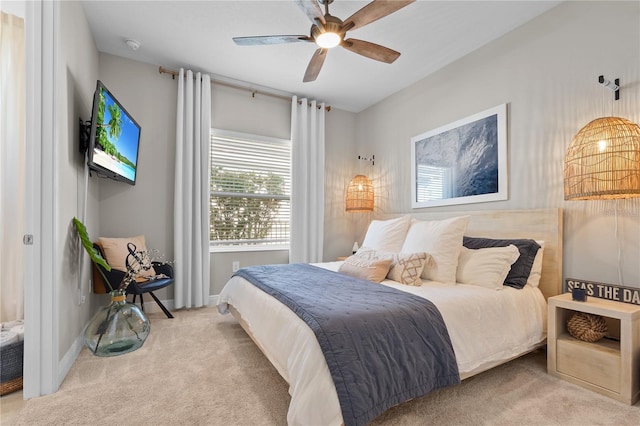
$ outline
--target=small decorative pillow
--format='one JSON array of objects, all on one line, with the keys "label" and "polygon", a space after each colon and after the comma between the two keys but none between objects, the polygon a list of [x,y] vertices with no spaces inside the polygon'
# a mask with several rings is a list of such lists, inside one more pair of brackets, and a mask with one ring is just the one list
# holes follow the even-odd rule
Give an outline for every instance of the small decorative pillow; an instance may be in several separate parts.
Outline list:
[{"label": "small decorative pillow", "polygon": [[362,244],[362,247],[377,251],[396,253],[400,251],[409,227],[411,218],[407,215],[398,218],[387,220],[373,220],[370,224]]},{"label": "small decorative pillow", "polygon": [[372,250],[366,248],[362,248],[353,256],[368,260],[372,260],[391,259],[391,263],[387,278],[403,284],[419,286],[423,284],[420,276],[425,266],[430,261],[431,257],[428,253],[391,253]]},{"label": "small decorative pillow", "polygon": [[431,257],[431,261],[423,268],[422,278],[452,285],[456,283],[456,271],[464,233],[467,227],[470,216],[461,216],[443,220],[423,221],[413,219],[400,253],[414,253],[427,252]]},{"label": "small decorative pillow", "polygon": [[392,260],[391,258],[380,258],[368,259],[355,255],[348,257],[340,267],[338,272],[378,283],[385,279],[389,270]]},{"label": "small decorative pillow", "polygon": [[393,255],[393,260],[387,276],[390,279],[406,285],[418,286],[422,285],[421,274],[425,266],[432,257],[426,253],[422,252],[423,253],[401,253]]},{"label": "small decorative pillow", "polygon": [[[129,254],[127,246],[129,242],[133,243],[136,247],[136,251],[147,252],[144,234],[135,237],[125,238],[110,238],[100,237],[99,241],[104,252],[107,263],[113,268],[125,272],[127,271],[126,263],[126,259]],[[146,281],[146,277],[156,276],[156,272],[151,264],[148,256],[144,257],[148,265],[144,265],[150,269],[141,269],[136,277],[136,281]]]},{"label": "small decorative pillow", "polygon": [[380,251],[373,250],[366,247],[362,247],[353,255],[355,256],[370,260],[385,258],[393,258],[393,253],[384,252]]},{"label": "small decorative pillow", "polygon": [[517,260],[520,255],[518,248],[512,244],[506,247],[496,247],[477,249],[470,249],[463,247],[460,254],[459,259],[456,277],[458,283],[476,285],[497,290],[501,290],[506,277],[510,270],[513,263]]}]

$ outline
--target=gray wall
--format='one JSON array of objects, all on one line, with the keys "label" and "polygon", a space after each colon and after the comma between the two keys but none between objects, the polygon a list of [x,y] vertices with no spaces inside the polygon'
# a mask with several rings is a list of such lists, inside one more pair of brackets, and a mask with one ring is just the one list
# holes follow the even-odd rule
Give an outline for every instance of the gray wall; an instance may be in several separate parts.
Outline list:
[{"label": "gray wall", "polygon": [[[602,89],[596,82],[600,73],[612,80],[619,77],[622,83],[621,100],[615,103],[614,114],[640,123],[640,2],[565,2],[547,13],[359,114],[357,118],[357,147],[372,149],[376,153],[375,183],[379,193],[377,210],[381,212],[411,212],[410,173],[410,137],[503,103],[508,103],[509,199],[505,201],[433,208],[442,211],[560,207],[564,209],[564,276],[618,284],[617,251],[612,203],[593,201],[563,201],[563,162],[566,150],[574,134],[588,122],[602,115]],[[620,203],[619,222],[623,284],[640,288],[640,199]],[[360,228],[360,239],[366,228]],[[606,100],[613,99],[608,91]],[[610,113],[610,102],[605,110]]]},{"label": "gray wall", "polygon": [[[55,239],[58,249],[56,255],[57,310],[59,330],[58,351],[59,361],[67,354],[93,313],[93,308],[90,303],[88,284],[90,265],[88,258],[84,257],[83,269],[78,267],[77,237],[71,221],[73,217],[81,217],[85,190],[83,175],[84,160],[79,151],[79,118],[90,120],[93,95],[98,74],[98,53],[81,4],[77,2],[60,2],[60,27],[56,74],[57,93],[56,98],[56,144],[54,165],[57,182],[56,211],[52,213],[56,224]],[[90,234],[96,235],[100,218],[97,201],[98,187],[90,183],[88,189],[87,218],[86,223]],[[80,303],[78,292],[78,270],[83,274],[83,293],[86,303]]]},{"label": "gray wall", "polygon": [[[124,237],[144,234],[148,248],[158,249],[167,259],[173,259],[173,210],[175,139],[175,121],[177,85],[169,76],[158,74],[158,67],[107,54],[100,53],[99,78],[141,126],[141,137],[139,149],[138,174],[134,186],[93,175],[91,181],[100,186],[100,196],[99,205],[101,213],[99,234],[94,237]],[[157,292],[161,299],[168,298],[165,290],[161,290]]]},{"label": "gray wall", "polygon": [[326,114],[325,153],[325,201],[324,210],[325,214],[324,227],[324,261],[334,261],[336,257],[350,254],[354,241],[354,229],[369,221],[371,214],[361,213],[345,213],[345,207],[346,188],[349,182],[354,175],[362,172],[369,173],[369,166],[357,160],[358,155],[368,156],[372,154],[369,149],[358,151],[356,147],[356,126],[357,114],[338,110],[332,110]]},{"label": "gray wall", "polygon": [[[119,237],[142,234],[146,236],[147,246],[160,249],[168,259],[173,259],[173,197],[175,124],[177,83],[171,76],[158,74],[158,66],[101,53],[99,77],[138,122],[142,128],[138,179],[135,186],[93,177],[92,181],[98,182],[100,187],[100,223],[99,236]],[[331,260],[347,251],[353,243],[349,218],[344,211],[344,188],[349,179],[355,158],[355,114],[334,109],[326,115],[326,186],[327,193],[325,223],[325,259]],[[291,101],[260,94],[253,97],[249,91],[232,88],[214,83],[212,87],[212,127],[239,132],[288,139],[290,135]],[[241,266],[288,262],[288,251],[256,251],[252,252],[214,252],[210,256],[211,295],[218,294],[232,273],[232,261],[239,261]],[[157,292],[160,299],[173,299],[173,290],[172,286]]]}]

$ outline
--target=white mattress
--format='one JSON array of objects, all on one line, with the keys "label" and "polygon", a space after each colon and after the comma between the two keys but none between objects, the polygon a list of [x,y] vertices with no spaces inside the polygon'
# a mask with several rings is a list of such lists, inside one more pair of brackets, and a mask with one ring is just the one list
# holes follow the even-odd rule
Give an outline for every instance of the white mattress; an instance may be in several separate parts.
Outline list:
[{"label": "white mattress", "polygon": [[[471,285],[446,285],[431,281],[425,281],[422,286],[407,286],[386,279],[383,284],[427,298],[435,304],[443,316],[453,345],[460,374],[463,379],[493,367],[528,352],[542,344],[546,338],[546,302],[541,292],[536,288],[527,286],[520,291],[507,287],[499,291]],[[334,425],[343,424],[339,402],[332,378],[320,347],[311,329],[289,308],[240,277],[234,277],[226,284],[219,297],[219,311],[226,313],[227,304],[233,305],[241,315],[266,356],[290,385],[291,401],[287,417],[289,425],[307,425],[311,424]],[[341,262],[331,262],[316,265],[337,271]]]}]

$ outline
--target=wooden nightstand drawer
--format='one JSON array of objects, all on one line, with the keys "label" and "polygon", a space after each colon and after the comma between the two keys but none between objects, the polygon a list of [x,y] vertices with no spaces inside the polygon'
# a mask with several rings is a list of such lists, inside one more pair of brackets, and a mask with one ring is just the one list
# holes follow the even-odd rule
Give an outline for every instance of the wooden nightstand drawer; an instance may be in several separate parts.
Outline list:
[{"label": "wooden nightstand drawer", "polygon": [[580,341],[569,336],[563,336],[557,340],[557,371],[620,394],[620,387],[621,359],[619,350],[615,350],[615,342],[610,346],[607,341],[592,343]]}]

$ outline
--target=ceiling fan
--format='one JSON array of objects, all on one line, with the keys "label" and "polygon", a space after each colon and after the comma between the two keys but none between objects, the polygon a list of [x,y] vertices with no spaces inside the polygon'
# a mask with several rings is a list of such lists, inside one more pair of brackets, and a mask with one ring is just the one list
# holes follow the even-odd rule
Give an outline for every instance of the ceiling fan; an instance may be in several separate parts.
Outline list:
[{"label": "ceiling fan", "polygon": [[[335,0],[295,0],[295,2],[312,22],[310,35],[283,35],[234,37],[233,41],[238,45],[264,45],[301,42],[314,42],[319,46],[312,57],[304,74],[303,82],[315,81],[322,67],[329,49],[338,46],[372,59],[387,63],[392,63],[400,56],[399,52],[377,44],[352,38],[345,38],[347,31],[354,30],[395,12],[416,0],[375,0],[365,6],[343,21],[329,13],[329,5]],[[318,2],[325,6],[325,13],[323,14]]]}]

